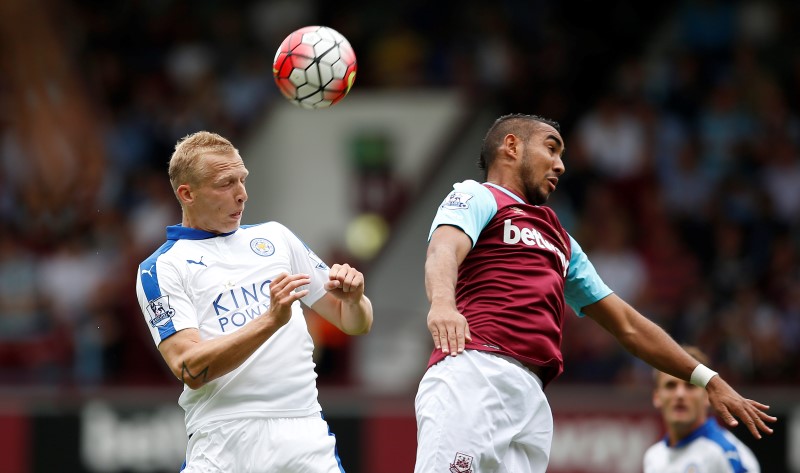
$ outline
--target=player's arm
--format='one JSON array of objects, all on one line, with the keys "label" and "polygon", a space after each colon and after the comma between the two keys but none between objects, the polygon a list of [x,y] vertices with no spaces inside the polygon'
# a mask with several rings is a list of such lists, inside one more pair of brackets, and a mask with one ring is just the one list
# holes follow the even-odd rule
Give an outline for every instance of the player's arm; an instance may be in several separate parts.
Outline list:
[{"label": "player's arm", "polygon": [[256,318],[238,330],[227,335],[210,340],[202,340],[198,330],[194,328],[182,329],[161,342],[158,348],[173,374],[192,389],[197,389],[209,382],[234,370],[256,351],[261,344],[272,336],[277,330],[288,322],[291,316],[291,304],[307,294],[307,290],[295,291],[299,287],[310,283],[309,275],[288,275],[284,273],[274,279],[270,284],[270,306],[267,312]]},{"label": "player's arm", "polygon": [[334,264],[329,271],[329,280],[325,282],[324,286],[326,293],[311,306],[312,309],[345,333],[351,335],[361,335],[369,332],[373,322],[373,311],[371,302],[364,293],[365,287],[365,281],[362,273],[347,264]]},{"label": "player's arm", "polygon": [[425,266],[425,282],[427,297],[431,304],[427,319],[427,324],[436,349],[441,349],[443,353],[454,356],[464,351],[465,341],[471,341],[468,324],[465,317],[457,311],[455,296],[458,268],[472,248],[472,240],[463,230],[451,225],[439,225],[432,234],[427,250]]},{"label": "player's arm", "polygon": [[[613,293],[596,302],[585,307],[581,310],[615,337],[627,351],[646,362],[658,370],[688,381],[699,362],[684,351],[676,341],[657,325],[645,317]],[[755,438],[761,438],[761,432],[772,434],[772,429],[767,426],[766,421],[773,422],[777,419],[765,413],[769,406],[742,397],[718,375],[714,375],[706,386],[711,404],[726,424],[731,427],[738,425],[736,418],[742,420]]]}]

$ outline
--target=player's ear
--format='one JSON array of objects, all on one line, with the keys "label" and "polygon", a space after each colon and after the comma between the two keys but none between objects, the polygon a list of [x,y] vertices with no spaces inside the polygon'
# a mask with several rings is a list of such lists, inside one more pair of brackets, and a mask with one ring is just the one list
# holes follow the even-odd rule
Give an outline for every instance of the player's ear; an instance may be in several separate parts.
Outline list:
[{"label": "player's ear", "polygon": [[176,194],[178,198],[182,204],[187,204],[192,202],[194,198],[191,188],[188,184],[181,184],[176,190]]},{"label": "player's ear", "polygon": [[654,388],[652,395],[652,402],[653,406],[657,409],[661,409],[663,405],[663,403],[658,395],[657,391]]},{"label": "player's ear", "polygon": [[503,149],[505,150],[506,154],[515,158],[519,157],[521,153],[521,140],[516,135],[512,134],[506,134],[503,140]]}]

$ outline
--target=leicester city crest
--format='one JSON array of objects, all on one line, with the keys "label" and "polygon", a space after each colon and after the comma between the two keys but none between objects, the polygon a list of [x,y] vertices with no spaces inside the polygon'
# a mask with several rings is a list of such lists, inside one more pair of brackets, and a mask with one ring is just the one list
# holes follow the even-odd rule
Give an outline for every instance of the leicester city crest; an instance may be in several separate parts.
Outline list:
[{"label": "leicester city crest", "polygon": [[149,322],[154,327],[163,327],[170,321],[171,317],[175,314],[175,310],[170,307],[169,302],[169,295],[164,295],[149,301],[147,309],[149,316]]},{"label": "leicester city crest", "polygon": [[271,255],[275,253],[275,248],[273,244],[268,240],[264,238],[255,238],[250,242],[250,246],[253,252],[260,256],[266,257]]}]

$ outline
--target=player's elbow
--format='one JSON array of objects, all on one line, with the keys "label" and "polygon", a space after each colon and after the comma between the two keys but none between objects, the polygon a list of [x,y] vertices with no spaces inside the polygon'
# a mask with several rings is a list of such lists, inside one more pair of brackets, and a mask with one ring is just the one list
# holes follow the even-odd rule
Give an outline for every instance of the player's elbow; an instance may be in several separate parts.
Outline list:
[{"label": "player's elbow", "polygon": [[158,348],[169,369],[176,378],[192,389],[198,389],[213,379],[210,375],[210,364],[207,360],[208,356],[204,356],[198,351],[199,341],[199,334],[197,329],[183,329],[166,338],[159,344]]},{"label": "player's elbow", "polygon": [[184,380],[184,384],[188,387],[193,390],[196,390],[202,388],[206,383],[205,381],[189,380]]},{"label": "player's elbow", "polygon": [[199,389],[206,385],[211,380],[206,378],[205,376],[197,376],[199,377],[188,376],[184,374],[178,378],[189,388],[194,390]]},{"label": "player's elbow", "polygon": [[179,359],[170,364],[170,369],[175,377],[191,389],[199,389],[212,380],[212,379],[209,375],[209,367],[202,368],[194,367],[187,359]]},{"label": "player's elbow", "polygon": [[201,388],[205,383],[201,381],[193,379],[183,379],[178,375],[178,379],[183,382],[186,386],[193,390],[195,390]]},{"label": "player's elbow", "polygon": [[628,329],[618,331],[614,334],[620,345],[632,354],[636,354],[640,351],[638,345],[644,341],[636,330]]}]

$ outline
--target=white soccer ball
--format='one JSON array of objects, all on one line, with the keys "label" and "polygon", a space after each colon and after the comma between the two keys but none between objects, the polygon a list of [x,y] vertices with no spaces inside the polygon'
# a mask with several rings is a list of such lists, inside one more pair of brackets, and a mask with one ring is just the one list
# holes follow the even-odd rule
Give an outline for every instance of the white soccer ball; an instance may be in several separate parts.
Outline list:
[{"label": "white soccer ball", "polygon": [[350,90],[355,79],[357,67],[355,54],[348,40],[334,29],[324,26],[307,26],[290,33],[277,50],[273,64],[273,73],[276,84],[283,95],[292,103],[303,108],[312,109],[327,108],[343,99]]}]

